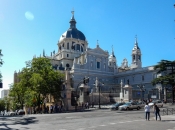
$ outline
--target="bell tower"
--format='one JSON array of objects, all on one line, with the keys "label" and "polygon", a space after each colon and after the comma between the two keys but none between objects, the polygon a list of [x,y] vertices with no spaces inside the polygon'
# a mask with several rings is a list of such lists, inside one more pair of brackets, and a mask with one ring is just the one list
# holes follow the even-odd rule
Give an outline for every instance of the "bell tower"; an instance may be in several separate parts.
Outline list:
[{"label": "bell tower", "polygon": [[135,38],[135,44],[133,49],[132,50],[132,60],[131,69],[137,68],[141,68],[142,66],[142,64],[141,59],[142,61],[141,55],[141,51],[138,45],[137,39],[137,35]]}]

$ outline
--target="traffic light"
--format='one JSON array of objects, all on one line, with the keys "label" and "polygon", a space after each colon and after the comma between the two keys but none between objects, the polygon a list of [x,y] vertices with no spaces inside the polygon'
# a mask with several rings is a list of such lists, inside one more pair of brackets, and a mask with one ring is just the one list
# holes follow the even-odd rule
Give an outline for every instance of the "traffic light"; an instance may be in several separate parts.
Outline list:
[{"label": "traffic light", "polygon": [[0,88],[3,88],[3,83],[0,83]]},{"label": "traffic light", "polygon": [[43,104],[43,102],[44,101],[40,100],[40,104]]}]

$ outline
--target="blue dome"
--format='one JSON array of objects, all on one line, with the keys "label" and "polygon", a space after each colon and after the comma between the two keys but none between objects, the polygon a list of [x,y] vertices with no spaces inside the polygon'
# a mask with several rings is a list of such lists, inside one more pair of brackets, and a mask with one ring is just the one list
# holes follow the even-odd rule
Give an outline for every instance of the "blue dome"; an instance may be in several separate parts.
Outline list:
[{"label": "blue dome", "polygon": [[83,33],[82,32],[75,28],[71,28],[67,30],[65,34],[65,38],[73,38],[82,40],[86,41],[84,40],[86,39]]},{"label": "blue dome", "polygon": [[76,22],[74,18],[74,15],[73,15],[69,23],[70,23],[70,27],[65,33],[61,35],[60,40],[60,41],[64,39],[65,38],[73,38],[83,40],[85,41],[86,39],[84,34],[76,28]]}]

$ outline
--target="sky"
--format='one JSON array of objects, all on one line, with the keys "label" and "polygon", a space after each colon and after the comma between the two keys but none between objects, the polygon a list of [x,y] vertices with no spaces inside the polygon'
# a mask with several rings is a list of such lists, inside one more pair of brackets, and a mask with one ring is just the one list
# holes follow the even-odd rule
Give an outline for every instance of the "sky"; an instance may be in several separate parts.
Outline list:
[{"label": "sky", "polygon": [[95,48],[98,39],[100,48],[108,51],[111,53],[113,44],[114,53],[117,59],[117,65],[120,66],[123,59],[127,58],[129,64],[131,64],[131,58],[132,48],[134,47],[135,37],[137,35],[138,42],[142,55],[142,65],[143,67],[155,65],[162,59],[171,60],[175,60],[174,50],[175,46],[175,7],[174,9],[175,0],[109,0],[51,0],[53,1],[45,0],[0,0],[0,49],[2,49],[4,63],[0,70],[3,76],[3,89],[9,89],[9,84],[13,83],[13,77],[14,71],[18,71],[25,67],[25,61],[31,60],[34,55],[39,56],[41,55],[44,49],[46,54],[48,55],[55,50],[56,53],[58,50],[57,44],[61,35],[68,30],[71,16],[71,10],[75,11],[74,15],[77,23],[76,25],[77,29],[84,33],[90,48]]}]

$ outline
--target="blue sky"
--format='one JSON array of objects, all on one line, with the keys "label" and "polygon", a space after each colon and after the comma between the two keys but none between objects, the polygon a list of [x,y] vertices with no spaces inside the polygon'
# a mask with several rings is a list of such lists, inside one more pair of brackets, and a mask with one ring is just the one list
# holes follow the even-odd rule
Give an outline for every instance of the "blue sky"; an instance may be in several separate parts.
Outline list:
[{"label": "blue sky", "polygon": [[130,65],[131,62],[131,54],[135,39],[135,35],[137,35],[139,47],[141,48],[142,56],[142,61],[143,67],[154,65],[162,59],[175,60],[174,52],[175,44],[175,8],[173,7],[175,0],[109,0],[111,1],[103,0],[51,0],[53,1],[46,0],[0,0],[0,48],[2,49],[4,64],[0,69],[3,77],[4,88],[8,88],[9,84],[13,83],[13,75],[15,70],[18,71],[25,67],[25,61],[31,60],[34,55],[39,56],[44,49],[48,56],[53,50],[58,51],[57,43],[60,37],[69,27],[69,21],[71,17],[71,11],[74,7],[75,13],[75,18],[77,22],[77,28],[84,33],[89,44],[89,47],[94,48],[96,47],[96,41],[99,40],[99,44],[102,49],[107,50],[111,53],[111,47],[113,44],[115,55],[117,59],[117,64],[120,66],[123,59],[127,58]]}]

